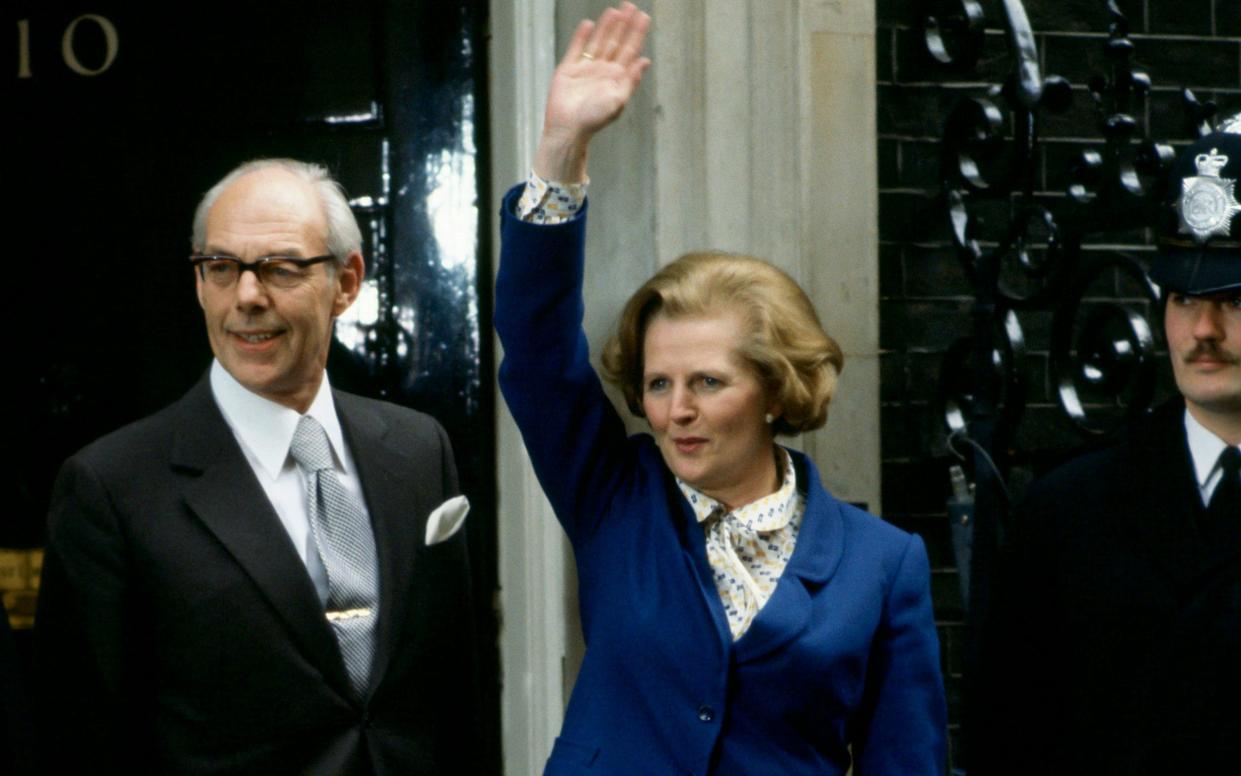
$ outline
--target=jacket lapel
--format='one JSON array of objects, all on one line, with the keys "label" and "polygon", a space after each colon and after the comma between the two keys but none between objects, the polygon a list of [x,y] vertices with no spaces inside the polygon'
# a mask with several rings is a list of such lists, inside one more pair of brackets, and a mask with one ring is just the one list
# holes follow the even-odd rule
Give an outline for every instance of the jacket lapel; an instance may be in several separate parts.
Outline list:
[{"label": "jacket lapel", "polygon": [[183,496],[190,510],[224,546],[271,604],[274,612],[285,622],[297,647],[318,667],[330,684],[348,698],[352,695],[344,665],[310,577],[262,488],[243,455],[212,397],[208,379],[204,377],[187,395],[179,423],[181,430],[171,460],[172,468],[187,478]]},{"label": "jacket lapel", "polygon": [[334,398],[344,434],[358,471],[375,535],[380,577],[380,612],[377,626],[376,651],[371,677],[371,693],[379,685],[390,661],[409,607],[413,576],[418,557],[424,550],[423,534],[426,519],[434,505],[427,503],[429,490],[409,481],[409,473],[421,470],[414,457],[418,452],[395,446],[384,418],[356,397],[335,391]]},{"label": "jacket lapel", "polygon": [[806,509],[793,553],[768,602],[759,612],[744,635],[735,644],[738,663],[755,660],[781,648],[801,635],[809,625],[812,613],[812,597],[833,575],[843,556],[843,522],[840,503],[826,492],[819,480],[815,469],[801,452],[791,451],[799,483],[804,483],[807,496]]},{"label": "jacket lapel", "polygon": [[671,472],[661,461],[658,468],[662,472],[667,498],[679,508],[676,513],[680,516],[678,530],[682,553],[686,562],[694,573],[700,598],[714,626],[716,639],[722,655],[727,655],[733,643],[730,627],[714,579],[714,571],[707,558],[704,530],[697,520],[692,508],[679,489]]},{"label": "jacket lapel", "polygon": [[700,594],[712,617],[721,646],[726,650],[731,647],[738,662],[752,661],[776,651],[801,635],[811,623],[813,596],[834,574],[842,559],[844,550],[842,505],[822,487],[815,469],[801,452],[790,450],[799,483],[803,483],[807,499],[806,510],[793,553],[770,598],[752,622],[745,634],[734,643],[714,579],[714,573],[707,559],[704,533],[670,473],[664,475],[668,497],[679,506],[681,539],[687,561],[695,571]]}]

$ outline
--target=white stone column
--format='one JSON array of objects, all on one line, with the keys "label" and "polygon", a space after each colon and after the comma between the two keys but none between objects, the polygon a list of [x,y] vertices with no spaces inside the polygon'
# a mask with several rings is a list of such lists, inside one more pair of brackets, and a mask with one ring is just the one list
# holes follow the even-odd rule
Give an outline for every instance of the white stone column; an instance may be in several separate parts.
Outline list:
[{"label": "white stone column", "polygon": [[880,513],[879,303],[875,19],[874,0],[806,0],[801,7],[801,105],[805,119],[801,127],[802,264],[805,268],[804,282],[828,331],[840,342],[845,354],[845,368],[826,428],[807,437],[805,447],[817,463],[825,483],[840,499],[866,503],[871,512]]},{"label": "white stone column", "polygon": [[[565,569],[567,544],[540,489],[514,423],[503,402],[497,400],[497,524],[498,537],[502,744],[506,775],[539,774],[563,720],[564,677],[563,666],[568,634]],[[493,4],[491,15],[491,47],[489,53],[492,172],[492,189],[498,198],[510,184],[526,178],[541,127],[543,104],[556,59],[555,0],[518,0]],[[495,224],[493,266],[498,266],[498,220]],[[498,209],[498,200],[481,206]]]},{"label": "white stone column", "polygon": [[874,0],[655,0],[651,84],[655,95],[654,208],[656,261],[663,264],[688,251],[711,248],[751,253],[779,265],[801,283],[815,303],[824,324],[845,350],[846,365],[827,427],[793,442],[813,456],[828,487],[840,498],[880,509],[879,471],[877,146],[875,124]]}]

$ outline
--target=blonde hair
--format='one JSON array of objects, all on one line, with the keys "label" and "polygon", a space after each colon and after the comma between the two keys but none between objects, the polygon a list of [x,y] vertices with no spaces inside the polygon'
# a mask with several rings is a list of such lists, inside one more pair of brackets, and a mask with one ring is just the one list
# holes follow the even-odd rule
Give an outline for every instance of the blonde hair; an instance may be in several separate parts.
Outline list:
[{"label": "blonde hair", "polygon": [[742,316],[745,334],[738,354],[765,385],[769,399],[781,406],[781,416],[772,422],[775,433],[794,434],[823,426],[844,360],[838,344],[825,332],[808,297],[791,277],[771,264],[751,256],[721,252],[699,252],[684,255],[660,270],[632,295],[622,310],[615,333],[606,343],[601,357],[605,377],[620,387],[631,412],[642,417],[643,351],[646,330],[656,313],[674,318],[718,315],[735,311]]}]

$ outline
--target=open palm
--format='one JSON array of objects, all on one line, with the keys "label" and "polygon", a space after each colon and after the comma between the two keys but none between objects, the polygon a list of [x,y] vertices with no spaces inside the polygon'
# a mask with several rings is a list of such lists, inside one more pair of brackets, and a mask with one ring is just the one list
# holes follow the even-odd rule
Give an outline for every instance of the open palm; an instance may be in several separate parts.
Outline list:
[{"label": "open palm", "polygon": [[568,47],[553,76],[546,106],[543,143],[576,147],[583,154],[591,136],[617,118],[635,91],[650,60],[642,56],[643,43],[650,26],[650,17],[629,2],[605,11],[596,24],[586,20],[579,24]]}]

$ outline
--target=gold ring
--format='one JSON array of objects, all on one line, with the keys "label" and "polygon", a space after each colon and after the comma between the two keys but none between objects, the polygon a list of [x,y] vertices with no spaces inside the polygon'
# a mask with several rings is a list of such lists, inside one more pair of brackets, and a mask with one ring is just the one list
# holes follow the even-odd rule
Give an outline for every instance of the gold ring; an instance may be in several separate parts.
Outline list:
[{"label": "gold ring", "polygon": [[587,52],[583,51],[581,54],[581,57],[590,60],[594,61],[596,57]]}]

